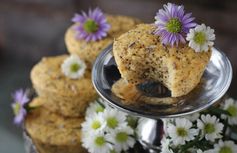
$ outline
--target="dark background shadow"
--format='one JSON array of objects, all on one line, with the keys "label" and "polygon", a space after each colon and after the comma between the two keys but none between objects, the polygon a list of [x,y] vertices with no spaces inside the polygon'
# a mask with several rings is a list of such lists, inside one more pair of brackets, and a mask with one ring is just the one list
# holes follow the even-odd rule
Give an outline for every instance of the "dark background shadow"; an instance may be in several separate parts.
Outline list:
[{"label": "dark background shadow", "polygon": [[[66,52],[64,41],[64,35],[65,31],[71,23],[70,20],[74,13],[98,6],[108,13],[134,16],[146,22],[153,22],[154,15],[159,8],[168,1],[148,0],[55,0],[51,1],[47,0],[1,0],[0,3],[0,153],[23,153],[24,151],[20,128],[15,127],[12,123],[13,115],[10,106],[12,100],[10,96],[11,92],[18,88],[23,87],[31,87],[29,76],[32,66],[44,56],[63,54]],[[192,11],[198,22],[208,25],[215,28],[217,37],[215,46],[225,52],[231,60],[234,70],[234,80],[228,93],[233,97],[237,98],[236,92],[237,82],[236,76],[237,66],[237,1],[233,0],[197,0],[193,1],[187,0],[182,1],[187,11]],[[177,1],[178,5],[181,1]],[[169,2],[175,2],[173,0]]]}]

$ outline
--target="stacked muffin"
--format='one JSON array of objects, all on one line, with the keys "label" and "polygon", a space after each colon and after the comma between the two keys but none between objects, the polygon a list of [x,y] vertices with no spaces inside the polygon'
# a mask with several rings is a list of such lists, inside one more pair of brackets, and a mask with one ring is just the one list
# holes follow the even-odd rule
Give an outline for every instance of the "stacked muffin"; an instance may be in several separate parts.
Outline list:
[{"label": "stacked muffin", "polygon": [[[71,26],[67,31],[65,37],[66,46],[71,55],[63,55],[52,57],[45,57],[37,64],[33,68],[31,72],[31,78],[33,86],[38,96],[31,102],[38,104],[38,107],[30,111],[26,118],[25,123],[26,131],[32,139],[39,153],[82,153],[87,151],[81,147],[80,136],[81,123],[84,121],[84,114],[86,109],[90,102],[93,102],[98,97],[93,87],[91,79],[91,68],[98,54],[106,47],[113,42],[114,38],[134,27],[140,21],[129,17],[107,15],[106,18],[111,27],[106,36],[99,40],[93,41],[87,41],[76,37],[75,27],[78,23]],[[62,66],[66,59],[75,55],[87,64],[84,73],[78,78],[72,78],[66,75],[62,69]],[[77,67],[79,70],[81,67]]]},{"label": "stacked muffin", "polygon": [[148,81],[153,81],[160,82],[170,90],[172,97],[178,97],[187,95],[191,91],[197,86],[200,81],[204,71],[210,59],[211,55],[211,48],[204,52],[197,52],[186,44],[180,44],[174,47],[172,46],[166,46],[161,42],[159,37],[153,33],[156,30],[157,26],[153,24],[140,24],[135,28],[123,34],[114,41],[113,50],[114,57],[117,64],[122,77],[124,79],[129,83],[134,85]]}]

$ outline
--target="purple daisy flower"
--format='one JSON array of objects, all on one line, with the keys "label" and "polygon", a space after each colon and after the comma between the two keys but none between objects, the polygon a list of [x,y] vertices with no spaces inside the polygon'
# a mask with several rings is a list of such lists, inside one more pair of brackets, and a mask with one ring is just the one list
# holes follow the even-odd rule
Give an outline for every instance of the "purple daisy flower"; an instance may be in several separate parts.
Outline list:
[{"label": "purple daisy flower", "polygon": [[196,26],[196,25],[197,24],[192,21],[196,18],[191,17],[193,13],[189,13],[185,14],[184,8],[181,4],[181,6],[175,4],[169,3],[165,5],[164,4],[164,9],[160,9],[157,13],[155,18],[156,20],[155,24],[157,27],[157,28],[154,33],[160,36],[162,43],[166,45],[169,44],[172,46],[175,44],[178,45],[179,42],[184,43],[185,43],[185,38],[190,29]]},{"label": "purple daisy flower", "polygon": [[102,38],[107,36],[107,33],[110,28],[110,26],[107,22],[107,20],[105,16],[99,8],[97,8],[93,10],[90,9],[88,13],[82,12],[82,14],[75,14],[75,15],[72,19],[73,22],[78,23],[79,23],[76,27],[75,25],[76,37],[78,39],[83,39],[87,41],[87,42],[92,41],[101,40]]},{"label": "purple daisy flower", "polygon": [[27,113],[26,109],[24,108],[25,104],[27,104],[29,101],[29,97],[28,99],[27,94],[26,90],[25,92],[21,89],[17,90],[13,95],[14,103],[12,104],[12,108],[14,112],[15,117],[14,119],[14,123],[18,125],[19,125],[23,122],[25,117]]}]

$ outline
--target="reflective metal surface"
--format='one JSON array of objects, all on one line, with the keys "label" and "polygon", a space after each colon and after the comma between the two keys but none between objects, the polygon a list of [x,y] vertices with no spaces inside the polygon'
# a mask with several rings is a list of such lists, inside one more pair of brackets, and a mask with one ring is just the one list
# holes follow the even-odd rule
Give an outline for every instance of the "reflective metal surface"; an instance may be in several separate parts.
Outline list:
[{"label": "reflective metal surface", "polygon": [[158,151],[162,148],[160,148],[161,144],[161,141],[164,136],[164,128],[163,121],[160,119],[156,120],[144,118],[141,118],[139,121],[138,134],[139,142],[146,148],[150,150],[150,152],[154,151]]},{"label": "reflective metal surface", "polygon": [[110,106],[117,108],[122,111],[126,112],[133,115],[145,117],[154,119],[174,117],[179,117],[183,115],[191,114],[205,109],[213,104],[218,100],[225,94],[229,87],[232,79],[232,68],[230,63],[228,59],[224,53],[214,48],[212,50],[212,55],[209,63],[206,68],[201,82],[198,87],[194,89],[191,93],[184,97],[179,98],[179,105],[173,105],[165,107],[159,105],[155,105],[147,104],[143,103],[134,105],[125,105],[121,103],[121,99],[114,95],[111,90],[113,83],[117,81],[121,77],[113,57],[112,49],[112,45],[111,45],[103,51],[97,59],[94,64],[92,75],[93,83],[98,93],[103,99],[107,101]]},{"label": "reflective metal surface", "polygon": [[23,135],[24,141],[24,145],[26,153],[38,153],[37,149],[36,149],[35,145],[34,145],[32,140],[24,128],[23,131]]}]

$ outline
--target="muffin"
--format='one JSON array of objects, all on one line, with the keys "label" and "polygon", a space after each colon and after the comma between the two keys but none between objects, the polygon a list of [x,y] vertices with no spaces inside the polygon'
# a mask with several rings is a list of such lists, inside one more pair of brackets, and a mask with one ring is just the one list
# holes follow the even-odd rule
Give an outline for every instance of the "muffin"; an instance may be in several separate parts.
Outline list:
[{"label": "muffin", "polygon": [[82,59],[91,67],[96,58],[102,50],[112,43],[114,39],[123,33],[126,32],[132,28],[134,28],[140,21],[136,19],[129,17],[123,16],[107,15],[107,19],[108,23],[112,26],[108,33],[107,37],[103,38],[102,40],[96,41],[87,42],[84,40],[79,40],[75,38],[75,34],[76,34],[73,28],[75,24],[70,27],[67,31],[65,35],[65,40],[66,46],[70,54],[76,54]]},{"label": "muffin", "polygon": [[133,102],[137,102],[141,95],[141,94],[135,85],[127,82],[127,81],[123,79],[120,79],[114,83],[112,87],[112,91],[115,95],[123,100],[123,103],[130,104],[135,103]]},{"label": "muffin", "polygon": [[166,97],[160,98],[156,97],[148,96],[141,92],[136,85],[129,83],[125,80],[122,78],[121,78],[113,84],[112,88],[112,92],[118,97],[120,98],[122,103],[128,105],[138,103],[156,104],[163,105],[170,105],[177,104],[178,100],[177,98],[170,97]]},{"label": "muffin", "polygon": [[[86,153],[85,149],[81,147],[81,124],[84,120],[84,118],[66,118],[59,115],[51,112],[46,109],[42,106],[34,109],[27,115],[25,122],[25,127],[27,132],[32,139],[34,144],[36,148],[39,153]],[[36,98],[32,100],[35,101],[44,101],[44,99],[40,98]]]},{"label": "muffin", "polygon": [[59,113],[65,116],[74,117],[82,116],[86,108],[90,102],[95,100],[97,97],[96,91],[94,90],[91,79],[91,74],[88,70],[82,78],[76,79],[71,79],[67,77],[62,73],[61,69],[61,65],[68,55],[60,55],[62,56],[50,57],[46,57],[42,59],[39,63],[34,66],[31,72],[31,77],[32,83],[36,91],[39,96],[45,98],[47,105],[46,103],[45,107],[50,110]]},{"label": "muffin", "polygon": [[207,64],[208,64],[211,54],[211,50],[204,52],[196,52],[186,44],[181,44],[177,46],[172,47],[163,45],[160,41],[159,36],[154,35],[155,26],[151,24],[142,24],[124,34],[114,41],[113,50],[114,57],[122,77],[123,78],[130,83],[135,84],[139,84],[146,81],[156,81],[160,82],[170,90],[172,97],[179,97],[187,94],[196,87],[200,80]]}]

